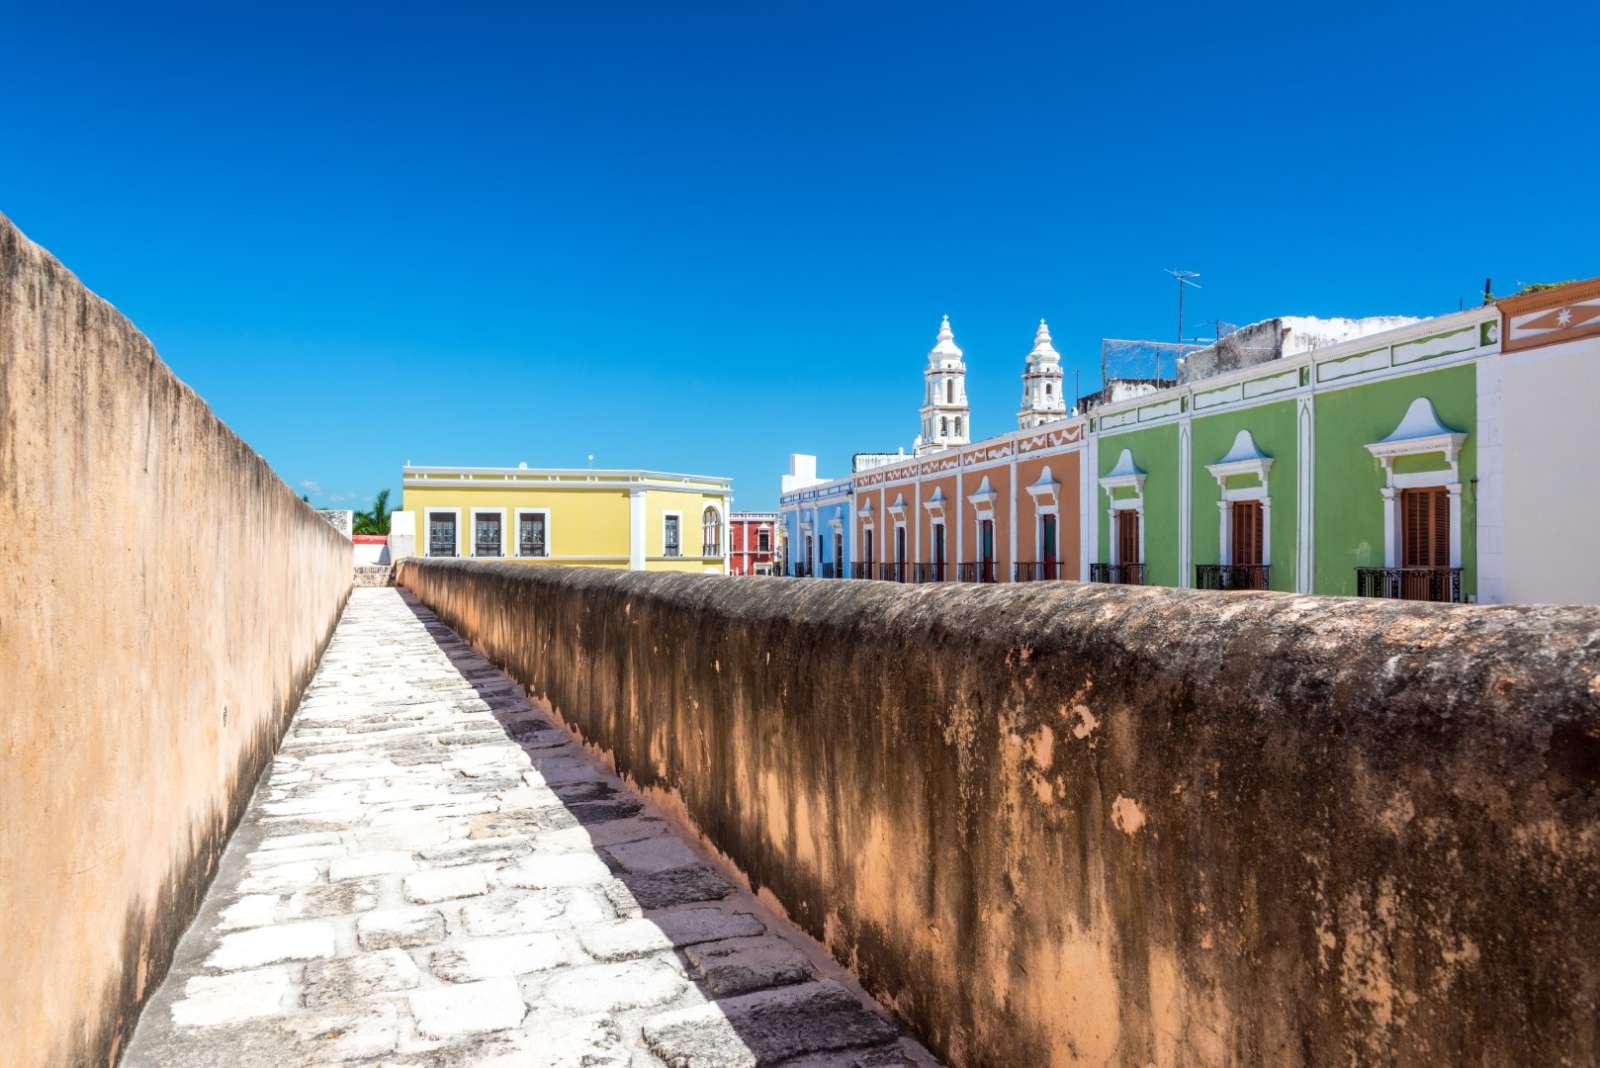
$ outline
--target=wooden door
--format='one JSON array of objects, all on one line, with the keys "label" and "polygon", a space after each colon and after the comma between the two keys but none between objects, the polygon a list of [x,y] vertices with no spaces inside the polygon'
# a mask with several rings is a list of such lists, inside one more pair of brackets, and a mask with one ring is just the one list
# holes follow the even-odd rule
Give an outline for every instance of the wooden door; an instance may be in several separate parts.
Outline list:
[{"label": "wooden door", "polygon": [[1053,514],[1046,514],[1040,517],[1040,549],[1039,558],[1042,564],[1043,579],[1056,579],[1057,537],[1057,516]]},{"label": "wooden door", "polygon": [[1231,563],[1235,565],[1260,565],[1263,561],[1263,509],[1260,501],[1232,501],[1230,518],[1231,532]]},{"label": "wooden door", "polygon": [[995,568],[994,521],[985,519],[979,521],[979,582],[995,582]]},{"label": "wooden door", "polygon": [[1402,567],[1408,569],[1401,577],[1402,598],[1418,600],[1448,600],[1450,596],[1447,570],[1451,565],[1450,544],[1451,540],[1449,492],[1443,486],[1400,490]]},{"label": "wooden door", "polygon": [[1124,566],[1121,582],[1140,582],[1137,564],[1142,564],[1139,531],[1139,513],[1131,509],[1117,511],[1118,563]]}]

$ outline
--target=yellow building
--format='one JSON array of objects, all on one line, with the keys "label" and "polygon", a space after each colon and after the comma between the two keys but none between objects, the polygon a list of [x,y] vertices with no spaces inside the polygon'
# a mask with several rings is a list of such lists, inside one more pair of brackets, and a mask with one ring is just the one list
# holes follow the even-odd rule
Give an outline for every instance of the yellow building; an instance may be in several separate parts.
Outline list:
[{"label": "yellow building", "polygon": [[727,518],[732,487],[730,479],[635,470],[424,467],[403,467],[403,510],[393,514],[391,532],[415,531],[414,555],[701,573],[727,574]]}]

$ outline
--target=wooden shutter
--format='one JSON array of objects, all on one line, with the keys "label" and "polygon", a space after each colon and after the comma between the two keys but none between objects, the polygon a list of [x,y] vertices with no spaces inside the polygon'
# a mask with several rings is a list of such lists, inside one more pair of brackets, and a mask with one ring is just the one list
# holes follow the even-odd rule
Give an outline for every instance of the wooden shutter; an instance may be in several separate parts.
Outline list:
[{"label": "wooden shutter", "polygon": [[1419,489],[1404,489],[1400,495],[1401,515],[1402,567],[1418,567],[1445,568],[1450,566],[1450,504],[1448,491],[1441,486]]},{"label": "wooden shutter", "polygon": [[1260,565],[1263,559],[1264,539],[1263,521],[1264,511],[1260,501],[1232,501],[1231,508],[1231,562],[1236,565]]},{"label": "wooden shutter", "polygon": [[1139,514],[1131,509],[1118,511],[1119,564],[1142,564],[1139,547]]},{"label": "wooden shutter", "polygon": [[1450,503],[1448,491],[1441,488],[1432,492],[1433,506],[1432,543],[1433,567],[1446,568],[1451,565],[1450,544],[1451,540],[1450,519]]}]

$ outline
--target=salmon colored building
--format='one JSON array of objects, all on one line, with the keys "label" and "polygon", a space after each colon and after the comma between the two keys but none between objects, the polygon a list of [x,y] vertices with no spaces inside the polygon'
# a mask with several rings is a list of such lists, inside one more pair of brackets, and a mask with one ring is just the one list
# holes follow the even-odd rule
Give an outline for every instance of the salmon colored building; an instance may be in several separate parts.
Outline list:
[{"label": "salmon colored building", "polygon": [[922,428],[911,457],[834,480],[817,479],[808,458],[797,458],[784,482],[781,511],[793,556],[786,573],[911,581],[997,582],[1083,578],[1087,563],[1079,518],[1087,506],[1082,475],[1086,420],[1065,418],[1060,359],[1042,320],[1026,362],[1018,431],[970,444],[970,413],[966,405],[964,358],[946,318],[928,358]]}]

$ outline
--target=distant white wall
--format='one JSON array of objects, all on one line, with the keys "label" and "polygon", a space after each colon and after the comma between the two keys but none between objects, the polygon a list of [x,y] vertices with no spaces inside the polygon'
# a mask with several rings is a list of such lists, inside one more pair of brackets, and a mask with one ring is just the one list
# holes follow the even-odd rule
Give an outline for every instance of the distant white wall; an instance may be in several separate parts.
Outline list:
[{"label": "distant white wall", "polygon": [[801,454],[791,454],[789,458],[789,472],[781,476],[781,492],[786,493],[813,485],[823,481],[817,477],[817,459],[815,455]]},{"label": "distant white wall", "polygon": [[1600,449],[1596,448],[1593,433],[1596,400],[1600,397],[1600,338],[1591,338],[1502,356],[1504,471],[1503,491],[1505,600],[1512,602],[1600,603],[1600,471]]},{"label": "distant white wall", "polygon": [[387,545],[357,542],[353,547],[353,566],[389,563],[389,553]]},{"label": "distant white wall", "polygon": [[416,514],[409,511],[395,511],[390,514],[390,530],[388,546],[389,560],[384,562],[396,561],[416,555]]}]

